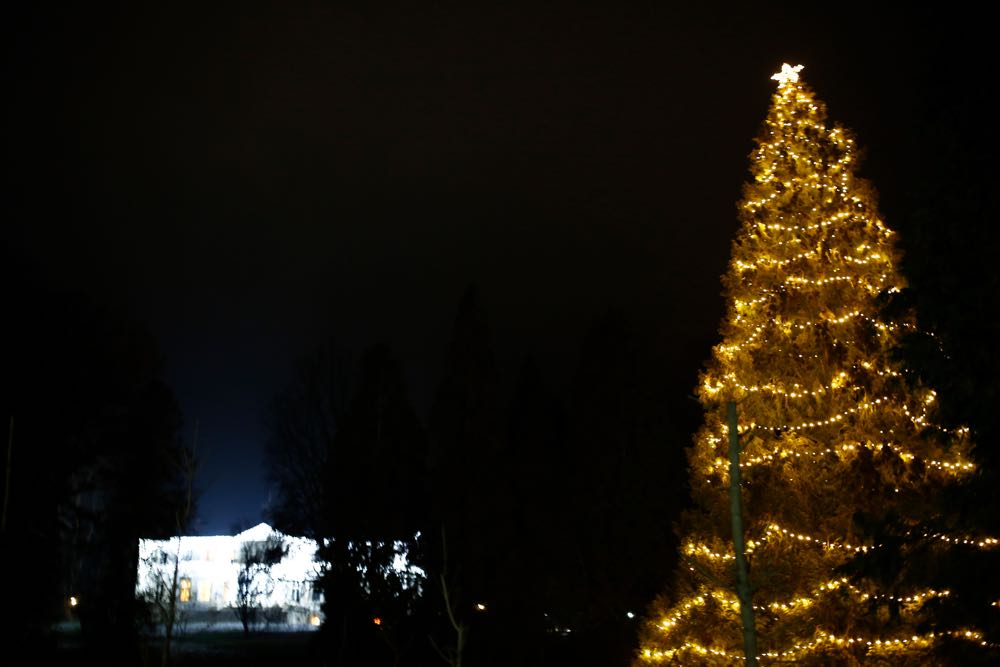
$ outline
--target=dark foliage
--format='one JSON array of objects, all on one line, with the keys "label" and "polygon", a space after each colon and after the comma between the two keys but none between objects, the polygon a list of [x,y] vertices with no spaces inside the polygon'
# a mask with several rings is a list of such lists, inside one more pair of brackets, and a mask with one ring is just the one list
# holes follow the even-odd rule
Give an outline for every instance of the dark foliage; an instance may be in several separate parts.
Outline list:
[{"label": "dark foliage", "polygon": [[[971,427],[977,472],[969,481],[935,498],[933,517],[917,528],[897,526],[889,516],[878,521],[887,546],[881,559],[859,559],[851,571],[885,576],[887,583],[952,590],[952,596],[931,603],[939,608],[935,616],[956,624],[983,629],[991,639],[1000,636],[1000,624],[992,604],[1000,587],[998,554],[968,546],[953,547],[921,537],[925,534],[997,535],[1000,525],[995,509],[1000,501],[1000,413],[996,408],[1000,395],[1000,359],[996,347],[1000,332],[1000,276],[995,259],[1000,251],[1000,233],[995,222],[996,214],[988,207],[998,178],[995,135],[980,130],[992,123],[986,91],[981,88],[975,67],[955,73],[943,62],[927,62],[930,85],[920,108],[915,110],[923,127],[910,162],[903,169],[908,187],[901,202],[898,225],[905,253],[901,269],[910,285],[890,307],[916,309],[919,328],[904,338],[900,353],[908,367],[919,369],[922,380],[939,391],[940,415],[944,427]],[[956,641],[941,654],[953,664],[983,664],[996,658]],[[885,572],[906,548],[905,569],[898,563],[894,577]]]},{"label": "dark foliage", "polygon": [[574,386],[571,406],[573,454],[571,462],[574,540],[573,558],[567,563],[578,586],[567,592],[573,628],[587,635],[600,634],[608,651],[618,651],[616,660],[625,660],[632,650],[634,626],[626,614],[642,612],[676,560],[676,543],[671,524],[683,497],[685,468],[682,455],[688,437],[672,430],[663,366],[635,334],[621,311],[610,311],[594,322],[586,337]]},{"label": "dark foliage", "polygon": [[[20,636],[43,642],[52,621],[77,613],[87,646],[101,647],[109,660],[130,660],[136,647],[134,632],[141,613],[134,596],[139,537],[164,536],[174,530],[174,510],[181,493],[177,467],[180,413],[171,391],[160,379],[161,360],[154,340],[143,327],[125,315],[97,307],[81,296],[58,294],[22,280],[17,290],[8,290],[15,283],[3,280],[7,312],[0,405],[6,433],[13,417],[8,495],[2,550],[2,571],[19,573],[10,579],[7,594],[19,604],[3,606],[0,625]],[[67,603],[71,595],[79,598],[79,607],[71,609]]]},{"label": "dark foliage", "polygon": [[405,584],[392,568],[397,544],[407,551],[412,562],[420,563],[420,542],[417,536],[426,530],[426,482],[422,472],[427,451],[422,428],[411,405],[400,367],[387,345],[376,344],[363,355],[357,386],[349,408],[340,422],[322,470],[321,556],[331,565],[321,582],[326,599],[324,637],[336,664],[380,664],[376,656],[384,654],[391,663],[410,650],[417,637],[412,621],[419,590]]},{"label": "dark foliage", "polygon": [[271,568],[280,562],[287,554],[287,547],[282,538],[272,536],[268,540],[260,542],[247,542],[242,545],[238,559],[239,567],[237,575],[236,602],[234,612],[242,625],[245,637],[255,627],[262,611],[261,601],[271,594],[275,585],[271,575]]},{"label": "dark foliage", "polygon": [[328,504],[324,477],[339,426],[349,405],[351,372],[349,361],[331,341],[297,362],[291,382],[271,400],[265,422],[268,438],[266,448],[266,467],[273,490],[272,501],[268,511],[270,521],[282,532],[318,539],[323,536],[324,511]]},{"label": "dark foliage", "polygon": [[[432,488],[435,555],[433,562],[435,571],[446,574],[444,582],[435,577],[434,603],[443,600],[442,585],[447,587],[453,615],[461,626],[479,625],[477,604],[486,605],[493,619],[507,618],[514,610],[504,605],[512,600],[502,592],[511,590],[511,552],[517,541],[512,533],[511,510],[511,464],[504,435],[500,384],[486,315],[475,289],[468,289],[461,299],[444,365],[444,372],[432,406],[428,429],[430,445],[428,467]],[[473,632],[469,651],[476,652],[502,648],[484,641],[480,632]],[[455,638],[439,638],[441,645],[455,645]]]}]

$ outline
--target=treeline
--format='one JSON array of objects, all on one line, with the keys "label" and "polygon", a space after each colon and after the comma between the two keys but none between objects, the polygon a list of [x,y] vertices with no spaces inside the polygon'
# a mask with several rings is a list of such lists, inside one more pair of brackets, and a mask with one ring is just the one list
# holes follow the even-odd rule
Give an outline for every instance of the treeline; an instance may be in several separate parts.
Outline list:
[{"label": "treeline", "polygon": [[152,334],[124,312],[98,306],[83,296],[48,289],[13,258],[5,256],[0,263],[4,314],[0,408],[3,424],[4,495],[0,536],[0,570],[4,575],[0,623],[8,642],[15,638],[42,656],[54,647],[52,622],[78,617],[86,654],[106,664],[142,664],[139,629],[143,627],[145,610],[135,599],[138,538],[173,535],[177,530],[177,511],[186,489],[182,468],[187,453],[180,438],[181,414],[172,392],[162,379],[163,361]]},{"label": "treeline", "polygon": [[[571,390],[560,396],[545,382],[544,361],[526,357],[515,370],[497,368],[485,311],[472,290],[459,304],[452,340],[441,342],[443,375],[428,415],[416,414],[400,362],[386,344],[374,344],[354,360],[330,344],[301,360],[291,384],[274,398],[269,417],[268,469],[278,491],[270,519],[290,534],[331,537],[322,554],[334,565],[323,582],[328,607],[315,658],[326,664],[443,664],[442,657],[467,664],[624,663],[632,650],[635,620],[676,561],[671,519],[686,496],[683,454],[698,407],[683,397],[690,380],[678,385],[672,361],[614,310],[596,319],[585,334]],[[147,643],[153,620],[135,593],[138,539],[184,533],[192,444],[182,439],[180,407],[163,379],[164,362],[152,334],[126,312],[97,305],[85,296],[49,288],[7,254],[1,263],[5,316],[0,404],[4,430],[4,490],[0,564],[7,577],[0,627],[42,653],[55,649],[54,621],[79,619],[84,657],[108,664],[156,664],[161,656]],[[399,547],[426,574],[417,587],[391,567]],[[501,381],[512,370],[514,383]]]},{"label": "treeline", "polygon": [[[569,396],[559,396],[550,389],[536,360],[524,358],[509,396],[504,394],[485,311],[473,289],[461,301],[430,413],[422,420],[411,405],[400,362],[385,343],[370,346],[355,365],[331,343],[300,362],[293,383],[275,398],[269,415],[268,470],[277,493],[270,517],[278,529],[327,541],[324,556],[333,565],[322,581],[326,602],[322,652],[328,664],[463,664],[467,665],[626,664],[633,649],[635,620],[674,566],[677,552],[671,522],[687,495],[683,453],[698,406],[673,390],[666,361],[613,310],[595,320],[585,337]],[[393,543],[406,545],[410,560],[426,572],[419,595],[392,571]]]}]

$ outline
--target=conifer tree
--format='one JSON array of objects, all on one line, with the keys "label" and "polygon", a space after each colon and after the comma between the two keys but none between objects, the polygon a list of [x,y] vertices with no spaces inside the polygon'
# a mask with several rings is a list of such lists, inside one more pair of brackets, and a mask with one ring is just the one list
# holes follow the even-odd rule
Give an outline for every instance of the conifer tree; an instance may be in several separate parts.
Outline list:
[{"label": "conifer tree", "polygon": [[[847,129],[827,125],[825,106],[799,78],[800,67],[783,65],[770,109],[751,156],[752,177],[739,206],[741,225],[724,282],[727,305],[721,336],[698,386],[706,418],[688,453],[693,507],[680,521],[681,561],[670,593],[655,601],[643,625],[638,664],[741,664],[744,658],[729,515],[726,402],[737,401],[748,557],[760,664],[941,664],[934,656],[944,642],[985,643],[976,629],[957,627],[938,612],[951,591],[920,586],[924,573],[914,572],[908,554],[920,549],[991,549],[996,540],[952,533],[927,533],[927,522],[937,513],[936,496],[972,474],[967,429],[948,430],[933,424],[937,395],[893,354],[903,333],[914,326],[912,312],[888,316],[886,304],[903,286],[893,232],[879,219],[874,188],[856,176],[856,143]],[[855,567],[860,560],[889,553],[897,556],[874,561],[879,567]],[[883,527],[892,525],[893,545]]]}]

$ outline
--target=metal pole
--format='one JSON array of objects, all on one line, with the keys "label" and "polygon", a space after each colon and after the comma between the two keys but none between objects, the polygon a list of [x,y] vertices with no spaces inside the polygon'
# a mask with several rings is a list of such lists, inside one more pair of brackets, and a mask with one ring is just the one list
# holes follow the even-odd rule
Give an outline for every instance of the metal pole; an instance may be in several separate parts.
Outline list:
[{"label": "metal pole", "polygon": [[730,500],[733,538],[737,573],[737,594],[739,598],[746,664],[750,667],[757,667],[756,631],[745,549],[745,544],[740,483],[741,483],[739,460],[740,450],[736,404],[732,401],[727,401],[727,416],[729,443]]}]

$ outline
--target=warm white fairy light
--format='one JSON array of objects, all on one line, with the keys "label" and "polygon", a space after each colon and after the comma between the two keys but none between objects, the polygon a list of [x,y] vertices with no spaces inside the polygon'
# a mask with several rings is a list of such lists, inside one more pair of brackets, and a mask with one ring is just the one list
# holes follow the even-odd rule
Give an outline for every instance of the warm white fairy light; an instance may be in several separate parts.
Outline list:
[{"label": "warm white fairy light", "polygon": [[869,545],[853,545],[847,542],[834,542],[790,530],[775,523],[770,523],[766,528],[760,542],[765,542],[779,534],[792,540],[802,543],[817,545],[829,550],[838,550],[859,553],[866,553],[876,547]]},{"label": "warm white fairy light", "polygon": [[[832,456],[839,456],[842,461],[862,447],[878,454],[887,449],[895,454],[906,463],[919,460],[923,465],[934,470],[954,475],[961,475],[974,472],[976,468],[973,463],[960,458],[951,461],[919,457],[901,446],[890,443],[852,442],[837,446],[814,449],[785,447],[775,447],[763,452],[745,454],[740,461],[740,468],[748,470],[756,466],[775,464],[783,464],[795,459],[828,459]],[[729,461],[718,456],[713,462],[714,473],[728,480]]]},{"label": "warm white fairy light", "polygon": [[710,559],[711,560],[722,560],[726,561],[735,559],[734,554],[716,551],[706,545],[689,542],[684,546],[684,553],[689,556],[696,556]]},{"label": "warm white fairy light", "polygon": [[[915,325],[909,322],[888,323],[857,310],[838,315],[830,314],[826,317],[814,320],[809,319],[796,322],[790,320],[786,321],[772,320],[769,327],[764,324],[753,325],[752,331],[741,342],[722,344],[716,347],[717,352],[731,359],[737,352],[753,348],[759,348],[774,343],[766,334],[770,329],[786,337],[797,331],[803,331],[811,329],[828,328],[834,325],[841,325],[856,320],[867,322],[882,334],[903,329],[914,329]],[[732,321],[737,324],[748,318],[740,312]],[[743,309],[749,301],[733,302],[738,310]],[[846,343],[854,343],[849,339],[841,342]]]},{"label": "warm white fairy light", "polygon": [[[838,635],[817,629],[815,637],[808,641],[803,641],[783,650],[775,649],[759,652],[756,657],[785,661],[800,659],[812,654],[842,650],[858,651],[866,655],[884,655],[919,648],[927,649],[945,638],[961,639],[986,646],[982,633],[971,629],[960,629],[950,631],[925,633],[921,635],[913,634],[894,637],[874,637]],[[673,660],[685,654],[718,657],[738,661],[745,660],[744,653],[705,645],[694,641],[686,641],[676,648],[665,650],[644,649],[639,655],[642,659],[653,662]]]},{"label": "warm white fairy light", "polygon": [[838,413],[829,416],[823,419],[810,420],[792,424],[781,424],[763,425],[751,423],[750,428],[764,429],[771,431],[789,431],[793,432],[822,427],[837,423],[842,421],[849,416],[853,414],[870,410],[889,400],[888,396],[883,396],[870,401],[862,401],[853,407]]},{"label": "warm white fairy light", "polygon": [[[808,388],[796,383],[786,386],[773,382],[749,385],[740,383],[735,373],[729,373],[724,376],[723,380],[714,382],[707,378],[702,387],[711,397],[727,389],[734,389],[742,393],[758,393],[794,399],[807,398],[813,398],[835,390],[856,391],[862,389],[856,385],[848,385],[850,374],[844,370],[840,370],[835,373],[830,381],[813,389]],[[897,370],[886,368],[876,372],[881,376],[897,377],[901,375]],[[871,367],[865,370],[873,370]]]},{"label": "warm white fairy light", "polygon": [[[759,538],[747,540],[747,554],[753,553],[763,544],[774,543],[776,537],[789,539],[786,544],[800,544],[819,547],[828,551],[839,551],[849,553],[866,553],[881,547],[878,545],[866,545],[852,544],[846,540],[839,541],[829,540],[792,530],[771,521],[764,529]],[[991,537],[959,536],[940,533],[923,533],[922,537],[935,541],[945,542],[950,545],[975,547],[981,549],[993,549],[1000,546],[1000,539]],[[730,561],[736,558],[730,551],[718,551],[705,544],[689,541],[684,546],[684,555],[716,561]]]},{"label": "warm white fairy light", "polygon": [[1000,539],[989,537],[956,536],[939,533],[929,534],[924,532],[923,537],[933,540],[941,541],[953,545],[962,545],[973,546],[982,549],[996,548],[1000,543]]}]

